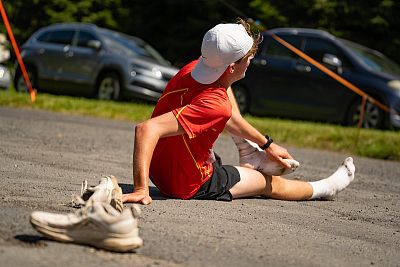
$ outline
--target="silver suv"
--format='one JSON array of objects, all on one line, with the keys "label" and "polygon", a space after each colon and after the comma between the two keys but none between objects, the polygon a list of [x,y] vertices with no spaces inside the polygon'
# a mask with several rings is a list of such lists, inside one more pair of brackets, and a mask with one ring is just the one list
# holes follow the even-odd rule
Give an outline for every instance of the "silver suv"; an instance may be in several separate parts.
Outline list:
[{"label": "silver suv", "polygon": [[[156,101],[163,91],[167,82],[179,71],[160,55],[157,51],[144,41],[136,37],[98,27],[92,24],[76,23],[64,23],[47,26],[35,32],[21,48],[21,54],[34,87],[39,90],[57,94],[63,94],[92,97],[96,97],[100,99],[118,99],[139,98],[152,101]],[[19,67],[17,66],[14,78],[14,84],[17,91],[26,91],[27,89]]]}]

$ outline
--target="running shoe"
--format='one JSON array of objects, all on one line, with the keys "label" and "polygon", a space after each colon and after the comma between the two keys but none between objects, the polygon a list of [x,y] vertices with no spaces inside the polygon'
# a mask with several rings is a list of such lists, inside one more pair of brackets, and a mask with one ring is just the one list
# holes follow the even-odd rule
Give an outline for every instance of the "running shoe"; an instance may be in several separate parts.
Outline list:
[{"label": "running shoe", "polygon": [[83,208],[74,213],[67,214],[63,214],[35,211],[30,215],[30,222],[34,229],[45,236],[53,240],[87,245],[107,250],[119,252],[128,252],[140,247],[144,243],[138,234],[138,218],[140,213],[140,209],[137,205],[133,205],[130,209],[126,209],[121,213],[114,209],[110,204],[102,202],[97,202],[90,199]]}]

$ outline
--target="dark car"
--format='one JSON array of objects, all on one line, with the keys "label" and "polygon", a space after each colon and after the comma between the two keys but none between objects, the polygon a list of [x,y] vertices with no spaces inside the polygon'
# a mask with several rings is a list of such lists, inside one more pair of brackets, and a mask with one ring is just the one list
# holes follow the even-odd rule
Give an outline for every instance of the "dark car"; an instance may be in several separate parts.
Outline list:
[{"label": "dark car", "polygon": [[358,87],[390,108],[389,114],[367,101],[363,123],[366,128],[400,127],[400,67],[379,52],[350,41],[338,38],[324,31],[312,29],[292,28],[280,28],[264,33],[264,39],[257,54],[248,69],[245,78],[233,85],[233,90],[238,101],[241,111],[261,116],[274,116],[319,121],[338,123],[346,125],[357,125],[361,103],[361,97],[351,91],[341,84],[295,54],[271,37],[271,34],[275,34]]},{"label": "dark car", "polygon": [[[139,98],[152,101],[156,101],[163,91],[167,83],[179,69],[174,67],[146,42],[139,38],[96,26],[92,24],[76,23],[65,23],[61,24],[55,24],[42,28],[33,34],[21,48],[21,54],[35,89],[52,93],[94,97],[101,99]],[[14,79],[16,91],[27,91],[26,86],[19,68],[17,68]]]}]

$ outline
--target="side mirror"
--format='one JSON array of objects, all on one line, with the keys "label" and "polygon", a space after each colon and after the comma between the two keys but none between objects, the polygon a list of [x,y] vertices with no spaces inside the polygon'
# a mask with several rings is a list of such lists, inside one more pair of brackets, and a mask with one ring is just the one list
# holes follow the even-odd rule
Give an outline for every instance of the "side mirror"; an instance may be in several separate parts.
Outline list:
[{"label": "side mirror", "polygon": [[332,69],[336,71],[340,74],[342,73],[342,63],[340,59],[336,56],[331,54],[324,54],[323,59],[322,58],[323,63]]},{"label": "side mirror", "polygon": [[97,50],[97,51],[100,50],[101,46],[101,42],[98,40],[89,40],[87,43],[87,47]]}]

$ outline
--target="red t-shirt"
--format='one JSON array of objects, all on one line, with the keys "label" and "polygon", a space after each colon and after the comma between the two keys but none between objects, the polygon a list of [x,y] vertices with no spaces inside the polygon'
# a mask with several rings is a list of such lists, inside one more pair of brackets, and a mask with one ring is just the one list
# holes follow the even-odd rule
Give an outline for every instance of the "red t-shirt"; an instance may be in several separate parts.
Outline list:
[{"label": "red t-shirt", "polygon": [[201,84],[195,81],[190,74],[197,62],[197,60],[185,66],[171,79],[153,111],[152,118],[172,111],[185,133],[177,136],[162,138],[158,142],[153,155],[150,167],[150,176],[152,181],[165,196],[186,199],[192,197],[207,180],[211,177],[213,170],[212,164],[214,159],[212,148],[215,141],[224,128],[231,115],[231,106],[226,89],[215,83],[208,85]]}]

